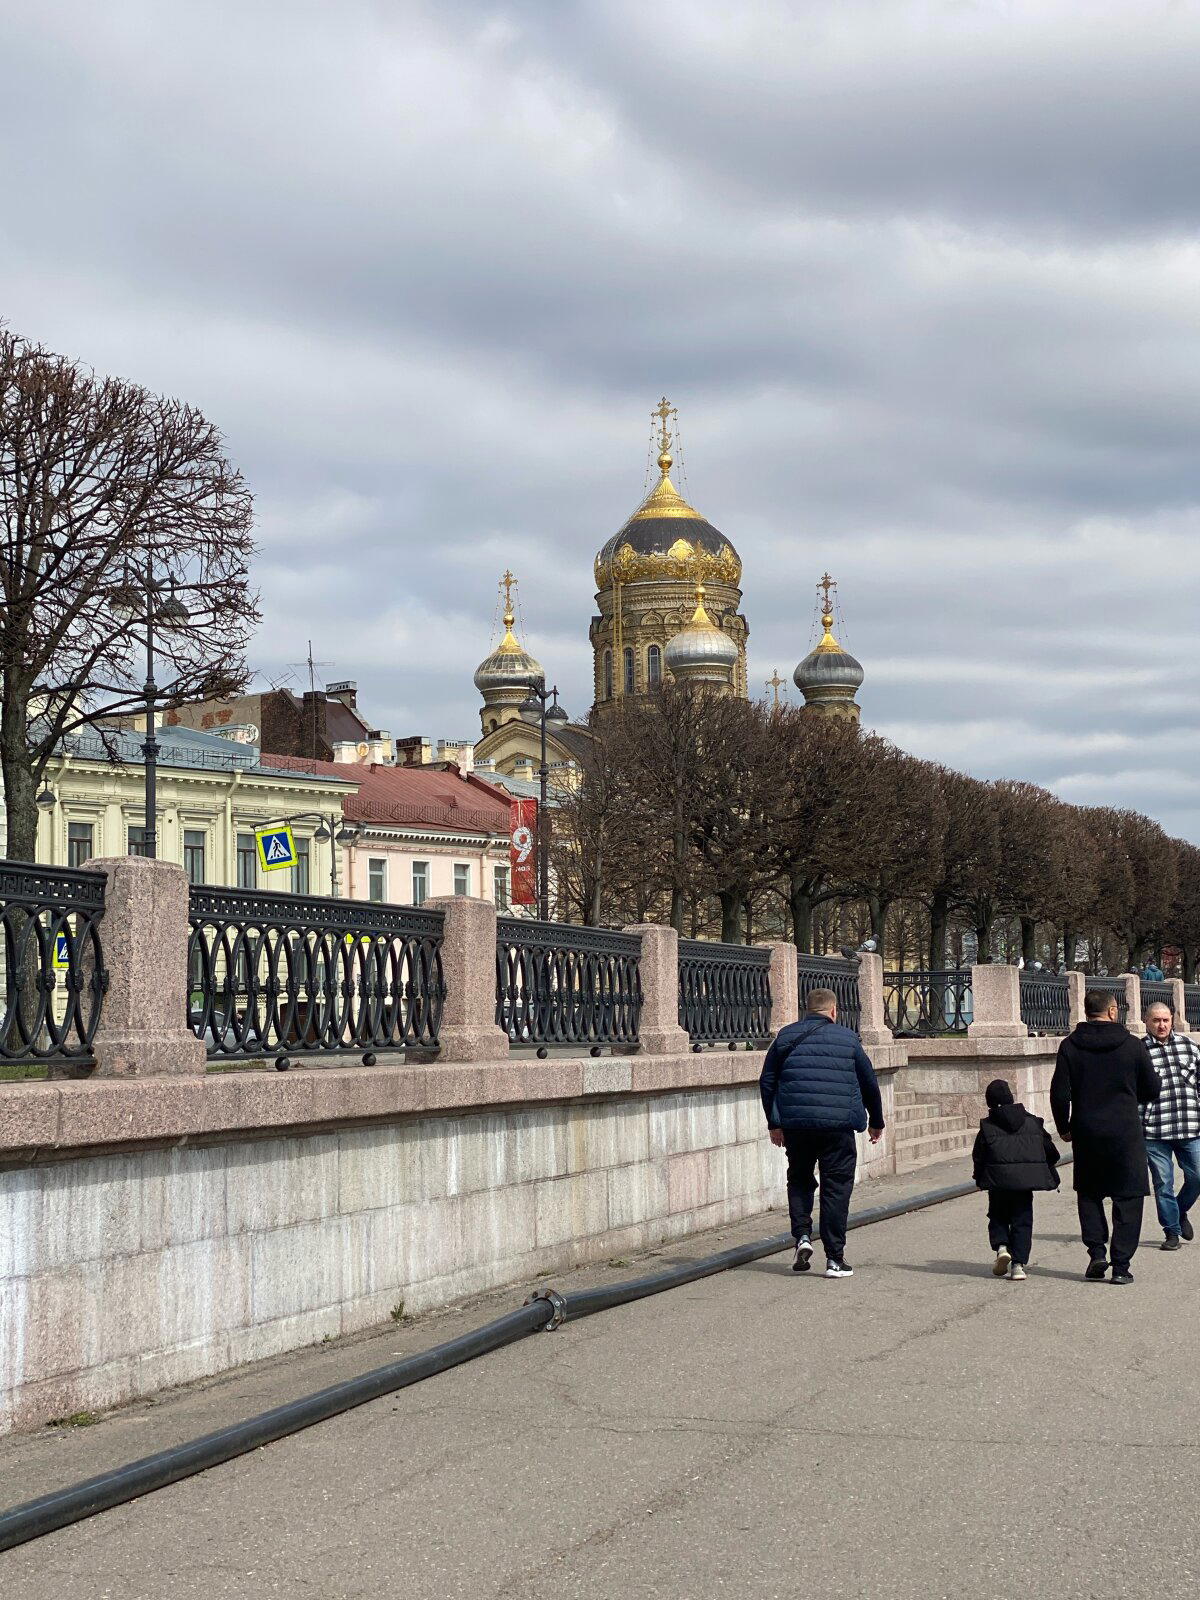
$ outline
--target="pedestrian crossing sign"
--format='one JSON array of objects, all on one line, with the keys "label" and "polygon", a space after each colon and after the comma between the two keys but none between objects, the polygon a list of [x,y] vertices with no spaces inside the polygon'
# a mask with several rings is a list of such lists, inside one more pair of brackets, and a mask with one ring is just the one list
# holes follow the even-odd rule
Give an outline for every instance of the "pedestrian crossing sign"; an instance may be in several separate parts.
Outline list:
[{"label": "pedestrian crossing sign", "polygon": [[68,970],[70,964],[69,960],[68,939],[66,932],[58,932],[55,937],[55,945],[52,963],[54,970]]},{"label": "pedestrian crossing sign", "polygon": [[289,825],[281,825],[256,830],[255,836],[260,867],[266,872],[292,867],[296,864],[297,858],[295,838]]}]

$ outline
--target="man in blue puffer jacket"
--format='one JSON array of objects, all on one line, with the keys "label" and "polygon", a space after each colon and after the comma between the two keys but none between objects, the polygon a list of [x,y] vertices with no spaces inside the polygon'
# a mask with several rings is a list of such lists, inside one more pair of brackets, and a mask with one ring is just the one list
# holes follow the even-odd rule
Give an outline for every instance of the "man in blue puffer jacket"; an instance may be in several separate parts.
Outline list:
[{"label": "man in blue puffer jacket", "polygon": [[841,1278],[853,1275],[844,1255],[848,1214],[856,1167],[855,1132],[869,1129],[870,1142],[877,1143],[885,1129],[881,1096],[875,1072],[855,1032],[837,1023],[836,995],[828,989],[813,989],[807,997],[805,1018],[780,1030],[768,1050],[760,1079],[760,1090],[772,1143],[787,1150],[787,1184],[791,1229],[796,1244],[793,1271],[810,1270],[812,1215],[818,1170],[821,1190],[820,1235],[827,1259],[826,1277]]}]

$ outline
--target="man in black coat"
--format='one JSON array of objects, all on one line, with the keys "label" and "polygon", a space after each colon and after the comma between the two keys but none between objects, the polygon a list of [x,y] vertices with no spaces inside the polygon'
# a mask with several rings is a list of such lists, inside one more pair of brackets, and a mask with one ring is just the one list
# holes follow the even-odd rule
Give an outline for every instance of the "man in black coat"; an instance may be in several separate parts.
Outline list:
[{"label": "man in black coat", "polygon": [[1106,991],[1088,990],[1084,1000],[1085,1019],[1060,1045],[1050,1093],[1052,1114],[1060,1136],[1072,1143],[1074,1154],[1074,1184],[1083,1242],[1091,1260],[1084,1276],[1097,1282],[1106,1276],[1109,1229],[1102,1200],[1112,1199],[1111,1281],[1115,1284],[1132,1284],[1130,1262],[1139,1244],[1144,1200],[1149,1191],[1147,1160],[1140,1106],[1157,1101],[1162,1085],[1143,1042],[1119,1024],[1116,999]]}]

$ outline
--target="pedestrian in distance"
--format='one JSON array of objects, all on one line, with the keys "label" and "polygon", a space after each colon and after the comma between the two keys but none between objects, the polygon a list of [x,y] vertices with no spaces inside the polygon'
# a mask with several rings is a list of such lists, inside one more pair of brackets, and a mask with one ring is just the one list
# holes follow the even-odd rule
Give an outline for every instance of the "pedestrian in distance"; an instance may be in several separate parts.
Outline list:
[{"label": "pedestrian in distance", "polygon": [[1135,1037],[1119,1022],[1115,997],[1106,991],[1090,989],[1084,995],[1084,1019],[1060,1045],[1050,1091],[1052,1113],[1059,1134],[1074,1147],[1073,1177],[1082,1238],[1090,1260],[1084,1276],[1090,1281],[1104,1281],[1108,1268],[1109,1226],[1104,1207],[1105,1198],[1112,1201],[1111,1261],[1113,1285],[1132,1284],[1130,1264],[1139,1244],[1145,1196],[1149,1193],[1146,1150],[1140,1108],[1158,1099],[1161,1085],[1143,1040]]},{"label": "pedestrian in distance", "polygon": [[804,1018],[781,1029],[767,1051],[760,1079],[760,1092],[772,1143],[787,1150],[787,1189],[792,1236],[796,1240],[793,1271],[802,1273],[811,1270],[813,1203],[820,1176],[820,1235],[826,1258],[826,1277],[849,1278],[853,1272],[845,1257],[845,1240],[857,1159],[855,1133],[868,1129],[871,1143],[879,1142],[884,1130],[882,1100],[874,1069],[855,1032],[837,1023],[837,1001],[833,991],[817,987],[807,995]]},{"label": "pedestrian in distance", "polygon": [[[1193,1040],[1174,1031],[1172,1011],[1164,1002],[1152,1003],[1144,1013],[1149,1058],[1163,1085],[1159,1099],[1142,1107],[1142,1118],[1159,1222],[1164,1231],[1163,1250],[1174,1251],[1195,1236],[1189,1213],[1200,1194],[1200,1048]],[[1183,1173],[1182,1187],[1175,1193],[1175,1163]]]},{"label": "pedestrian in distance", "polygon": [[975,1184],[988,1194],[988,1241],[995,1252],[992,1275],[1024,1282],[1033,1242],[1034,1191],[1057,1189],[1060,1181],[1056,1168],[1060,1155],[1041,1119],[1016,1102],[1008,1082],[996,1078],[984,1091],[989,1114],[982,1118],[972,1153]]},{"label": "pedestrian in distance", "polygon": [[1164,971],[1151,956],[1147,961],[1140,973],[1140,978],[1145,981],[1152,982],[1164,982]]}]

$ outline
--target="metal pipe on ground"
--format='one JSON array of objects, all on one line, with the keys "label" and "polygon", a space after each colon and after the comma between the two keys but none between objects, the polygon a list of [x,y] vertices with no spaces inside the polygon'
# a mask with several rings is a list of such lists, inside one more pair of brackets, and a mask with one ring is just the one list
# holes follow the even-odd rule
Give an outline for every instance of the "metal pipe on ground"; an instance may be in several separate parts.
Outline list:
[{"label": "metal pipe on ground", "polygon": [[[791,1248],[791,1233],[781,1234],[684,1263],[660,1273],[566,1296],[551,1289],[537,1291],[525,1305],[457,1338],[209,1434],[43,1496],[0,1513],[0,1551],[7,1550],[130,1501],[501,1348],[528,1335],[672,1289]],[[850,1216],[850,1229],[888,1220],[977,1192],[974,1183],[961,1183],[865,1210]]]}]

